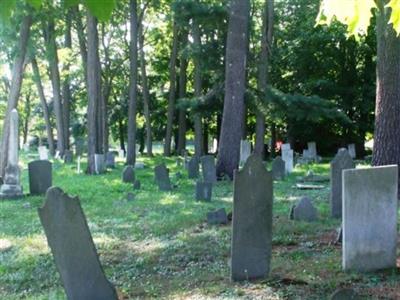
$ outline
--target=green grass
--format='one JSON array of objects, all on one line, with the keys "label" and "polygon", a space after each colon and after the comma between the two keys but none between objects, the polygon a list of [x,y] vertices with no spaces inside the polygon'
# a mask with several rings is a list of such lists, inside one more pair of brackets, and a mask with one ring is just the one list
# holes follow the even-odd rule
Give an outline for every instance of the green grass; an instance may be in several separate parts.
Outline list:
[{"label": "green grass", "polygon": [[[329,167],[328,163],[298,167],[294,173],[283,181],[274,183],[274,214],[272,271],[269,279],[255,282],[232,283],[229,278],[229,267],[231,226],[207,226],[206,212],[223,207],[232,211],[232,183],[220,182],[214,187],[212,203],[194,202],[194,181],[186,178],[186,171],[176,166],[175,158],[167,159],[158,156],[152,159],[139,158],[146,163],[147,168],[136,172],[136,177],[142,182],[142,190],[135,191],[136,199],[131,202],[126,201],[126,194],[133,191],[132,185],[121,183],[122,161],[116,169],[101,176],[77,175],[75,165],[64,165],[59,162],[53,164],[53,183],[71,195],[79,196],[103,266],[107,276],[115,285],[123,299],[190,299],[324,299],[338,287],[352,286],[365,298],[395,299],[400,287],[398,271],[390,271],[363,275],[341,272],[341,249],[330,242],[336,237],[334,233],[340,222],[329,218],[329,187],[316,191],[301,191],[293,188],[297,176],[302,176],[310,169],[321,175],[328,175]],[[0,202],[0,299],[66,299],[37,214],[37,208],[43,204],[43,197],[28,197],[22,200]],[[319,221],[311,224],[288,220],[289,209],[298,198],[306,195],[310,196],[317,207],[320,215]],[[171,171],[171,178],[178,188],[172,192],[159,192],[153,180],[153,167],[159,162],[166,162]],[[23,188],[28,192],[26,165],[28,158],[24,157]],[[185,175],[183,179],[177,180],[175,174],[179,171]],[[5,243],[9,243],[12,247],[4,247]]]}]

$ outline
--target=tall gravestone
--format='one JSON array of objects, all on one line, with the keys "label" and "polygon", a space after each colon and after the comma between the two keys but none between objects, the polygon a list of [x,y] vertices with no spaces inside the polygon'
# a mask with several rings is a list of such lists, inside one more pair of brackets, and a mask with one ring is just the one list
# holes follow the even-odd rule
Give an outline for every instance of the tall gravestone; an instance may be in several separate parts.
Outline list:
[{"label": "tall gravestone", "polygon": [[373,167],[374,168],[345,170],[343,173],[343,226],[342,261],[344,270],[352,270],[364,272],[396,267],[398,198],[398,165],[393,166]]},{"label": "tall gravestone", "polygon": [[134,167],[129,165],[125,167],[122,174],[122,182],[127,183],[132,183],[132,185],[135,181],[135,174]]},{"label": "tall gravestone", "polygon": [[285,163],[280,156],[278,156],[273,160],[272,165],[272,169],[273,179],[277,180],[281,180],[284,179],[285,175]]},{"label": "tall gravestone", "polygon": [[354,169],[355,165],[347,150],[341,147],[338,152],[334,158],[331,163],[330,173],[330,177],[331,191],[330,195],[331,215],[334,218],[342,218],[342,171],[346,169]]},{"label": "tall gravestone", "polygon": [[47,160],[39,160],[28,163],[28,167],[29,177],[29,181],[30,195],[44,195],[48,189],[52,186],[52,163]]},{"label": "tall gravestone", "polygon": [[293,150],[289,149],[290,150],[282,150],[282,159],[285,163],[285,171],[288,175],[289,174],[293,172],[294,158],[294,154]]},{"label": "tall gravestone", "polygon": [[10,123],[9,127],[8,148],[8,152],[7,163],[5,171],[4,183],[0,188],[0,199],[3,198],[18,198],[23,196],[23,191],[20,180],[20,169],[18,165],[19,161],[19,137],[18,133],[19,119],[18,113],[16,109],[12,109],[9,121]]},{"label": "tall gravestone", "polygon": [[115,153],[111,151],[110,151],[106,153],[106,168],[114,169],[115,167]]},{"label": "tall gravestone", "polygon": [[194,179],[198,178],[199,174],[199,160],[197,156],[194,156],[189,160],[187,164],[188,178],[190,179]]},{"label": "tall gravestone", "polygon": [[95,173],[98,174],[102,174],[106,172],[105,162],[105,158],[104,154],[94,154],[95,169]]},{"label": "tall gravestone", "polygon": [[92,299],[101,300],[109,300],[118,299],[116,291],[113,285],[109,282],[105,276],[99,260],[95,246],[83,211],[78,198],[71,198],[58,188],[52,188],[47,191],[45,205],[38,210],[39,216],[43,227],[59,273],[68,299],[71,300]]},{"label": "tall gravestone", "polygon": [[272,244],[272,217],[273,195],[273,186],[272,173],[267,171],[261,159],[255,155],[251,155],[241,171],[235,171],[234,180],[233,228],[232,237],[232,247],[231,278],[236,281],[263,278],[269,275]]},{"label": "tall gravestone", "polygon": [[355,144],[349,144],[348,147],[348,151],[350,156],[354,159],[356,158],[356,149]]},{"label": "tall gravestone", "polygon": [[47,160],[49,159],[48,150],[45,146],[39,146],[38,149],[39,155],[39,159],[42,160]]},{"label": "tall gravestone", "polygon": [[308,154],[310,159],[316,160],[317,158],[317,152],[316,143],[314,142],[308,142]]},{"label": "tall gravestone", "polygon": [[205,155],[207,156],[202,156],[200,160],[201,160],[202,169],[203,177],[204,182],[215,183],[217,182],[215,160],[214,156],[210,155]]},{"label": "tall gravestone", "polygon": [[240,145],[240,165],[242,165],[246,162],[248,158],[251,154],[251,144],[249,141],[245,140],[241,140]]},{"label": "tall gravestone", "polygon": [[169,171],[166,167],[165,164],[162,164],[155,167],[155,179],[160,191],[170,191],[173,189],[172,188],[169,176]]}]

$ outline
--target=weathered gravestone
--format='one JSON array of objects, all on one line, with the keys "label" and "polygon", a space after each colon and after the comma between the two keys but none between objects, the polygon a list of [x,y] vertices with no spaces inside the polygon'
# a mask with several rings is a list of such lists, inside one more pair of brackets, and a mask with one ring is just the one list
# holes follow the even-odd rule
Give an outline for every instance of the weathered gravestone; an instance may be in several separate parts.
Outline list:
[{"label": "weathered gravestone", "polygon": [[210,155],[208,155],[201,157],[201,161],[203,177],[204,182],[215,183],[217,182],[215,160],[214,156]]},{"label": "weathered gravestone", "polygon": [[123,169],[122,178],[122,182],[127,183],[135,183],[135,174],[134,167],[129,165]]},{"label": "weathered gravestone", "polygon": [[48,153],[48,149],[44,146],[39,146],[38,149],[39,155],[39,159],[42,160],[48,160],[49,158]]},{"label": "weathered gravestone", "polygon": [[162,164],[155,167],[155,180],[158,186],[160,191],[170,191],[173,189],[172,188],[169,176],[169,171],[166,167],[165,164]]},{"label": "weathered gravestone", "polygon": [[290,143],[286,143],[281,145],[281,149],[282,151],[291,150],[291,146]]},{"label": "weathered gravestone", "polygon": [[39,160],[28,163],[29,180],[30,194],[33,195],[44,195],[48,189],[52,186],[52,163],[47,160]]},{"label": "weathered gravestone", "polygon": [[228,224],[228,217],[226,212],[224,208],[222,208],[215,211],[209,212],[207,214],[207,223],[210,225]]},{"label": "weathered gravestone", "polygon": [[45,205],[38,210],[39,216],[43,227],[66,293],[68,300],[81,300],[86,299],[107,300],[118,299],[115,289],[105,276],[100,263],[85,216],[83,212],[78,197],[71,198],[58,188],[52,188],[47,191]]},{"label": "weathered gravestone", "polygon": [[272,243],[272,216],[273,194],[273,187],[272,172],[267,171],[261,159],[255,155],[251,155],[241,171],[235,171],[234,180],[233,230],[232,237],[232,249],[231,276],[232,280],[248,280],[267,277],[269,273]]},{"label": "weathered gravestone", "polygon": [[350,156],[354,159],[356,158],[356,149],[355,144],[349,144],[348,147],[348,151]]},{"label": "weathered gravestone", "polygon": [[106,168],[114,169],[115,167],[115,153],[110,151],[106,153]]},{"label": "weathered gravestone", "polygon": [[292,173],[293,170],[294,160],[293,158],[294,154],[293,150],[289,150],[291,149],[287,150],[282,150],[282,159],[285,163],[285,172],[288,174]]},{"label": "weathered gravestone", "polygon": [[187,164],[188,178],[190,179],[194,179],[198,178],[199,174],[199,160],[197,156],[194,156],[189,160]]},{"label": "weathered gravestone", "polygon": [[106,172],[105,162],[105,158],[104,154],[96,154],[94,155],[95,165],[95,173],[98,174],[102,174]]},{"label": "weathered gravestone", "polygon": [[277,180],[280,179],[284,179],[285,175],[285,163],[280,156],[278,156],[273,160],[272,165],[272,169],[273,179]]},{"label": "weathered gravestone", "polygon": [[240,145],[240,165],[242,165],[246,162],[248,158],[251,154],[251,144],[249,141],[245,140],[241,140]]},{"label": "weathered gravestone", "polygon": [[196,200],[199,201],[203,201],[210,202],[212,197],[212,183],[198,181],[196,184]]},{"label": "weathered gravestone", "polygon": [[334,158],[331,163],[330,174],[330,181],[331,189],[330,198],[331,212],[331,216],[335,218],[342,218],[342,174],[343,170],[350,169],[354,169],[355,165],[347,150],[341,147],[338,152]]},{"label": "weathered gravestone", "polygon": [[308,142],[308,154],[310,159],[316,160],[317,158],[317,152],[316,143],[314,142]]},{"label": "weathered gravestone", "polygon": [[145,168],[145,164],[142,162],[135,162],[135,164],[134,168],[137,169],[144,169]]},{"label": "weathered gravestone", "polygon": [[69,150],[65,150],[64,155],[64,162],[65,164],[69,164],[73,163],[73,152]]},{"label": "weathered gravestone", "polygon": [[317,221],[318,217],[317,212],[317,210],[313,205],[311,201],[308,197],[303,197],[297,204],[292,207],[290,212],[290,216],[289,216],[291,220],[301,221],[312,222]]},{"label": "weathered gravestone", "polygon": [[343,226],[342,261],[344,270],[352,270],[364,272],[396,267],[397,227],[398,165],[376,167],[365,169],[355,169],[343,171]]}]

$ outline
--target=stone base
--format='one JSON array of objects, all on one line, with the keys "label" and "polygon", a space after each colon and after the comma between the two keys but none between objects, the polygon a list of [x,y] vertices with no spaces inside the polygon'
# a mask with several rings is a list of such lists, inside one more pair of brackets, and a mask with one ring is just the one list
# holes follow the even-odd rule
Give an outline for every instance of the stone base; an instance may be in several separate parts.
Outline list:
[{"label": "stone base", "polygon": [[3,184],[0,189],[0,199],[18,199],[24,197],[22,186],[18,185],[13,185]]}]

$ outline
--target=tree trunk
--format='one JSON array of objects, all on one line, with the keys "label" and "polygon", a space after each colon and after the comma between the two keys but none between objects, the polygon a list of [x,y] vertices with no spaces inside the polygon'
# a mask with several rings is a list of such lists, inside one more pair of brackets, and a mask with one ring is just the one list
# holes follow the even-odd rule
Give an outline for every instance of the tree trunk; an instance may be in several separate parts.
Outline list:
[{"label": "tree trunk", "polygon": [[53,133],[50,120],[50,115],[47,102],[45,96],[42,84],[40,72],[38,67],[37,62],[35,57],[33,57],[31,62],[33,73],[33,78],[35,82],[38,92],[39,97],[42,107],[43,113],[46,129],[47,136],[49,147],[50,154],[53,156],[55,155],[54,142]]},{"label": "tree trunk", "polygon": [[382,0],[378,2],[377,27],[377,41],[378,45],[377,66],[377,86],[376,99],[375,122],[374,147],[372,164],[375,166],[393,164],[400,165],[400,160],[400,84],[400,39],[396,34],[391,24],[387,25],[390,15],[390,9],[384,7],[386,2]]},{"label": "tree trunk", "polygon": [[[183,152],[186,148],[186,137],[187,125],[186,108],[179,108],[178,133],[178,138],[177,149],[178,155],[183,155]],[[180,58],[179,86],[179,98],[181,99],[186,97],[187,83],[187,71],[188,63],[186,58],[182,55]],[[188,35],[186,31],[182,35],[181,47],[184,48],[188,40]]]},{"label": "tree trunk", "polygon": [[[68,62],[63,69],[66,74],[62,87],[62,93],[63,97],[62,98],[63,102],[62,109],[63,113],[64,131],[64,135],[65,149],[70,149],[70,105],[72,100],[70,86],[70,76],[69,78],[70,66]],[[69,9],[66,14],[65,27],[65,39],[64,43],[65,47],[71,51],[72,49],[71,27],[72,19],[72,13]]]},{"label": "tree trunk", "polygon": [[124,132],[123,121],[120,117],[118,120],[118,128],[119,134],[120,146],[121,150],[123,150],[125,154],[126,152],[125,145]]},{"label": "tree trunk", "polygon": [[167,122],[165,141],[164,148],[164,156],[171,156],[171,144],[173,127],[175,111],[176,84],[176,69],[178,50],[178,28],[176,22],[174,22],[173,29],[173,42],[170,63],[169,67],[170,75],[169,99],[168,103]]},{"label": "tree trunk", "polygon": [[232,0],[231,3],[228,31],[226,54],[226,65],[225,94],[221,134],[219,152],[217,162],[217,174],[221,176],[225,174],[233,178],[234,169],[238,169],[240,152],[240,141],[243,123],[245,83],[247,45],[248,39],[248,24],[250,4],[249,0]]},{"label": "tree trunk", "polygon": [[6,117],[5,115],[3,126],[3,132],[2,141],[0,149],[0,176],[4,178],[5,170],[7,164],[8,156],[8,152],[9,122],[9,118],[11,111],[17,107],[18,100],[20,95],[21,85],[22,85],[24,68],[25,64],[24,64],[30,32],[32,21],[32,17],[29,15],[24,17],[21,24],[18,45],[18,50],[14,60],[14,65],[13,65],[11,86],[7,104]]},{"label": "tree trunk", "polygon": [[87,86],[87,63],[88,57],[85,34],[84,27],[83,25],[81,15],[78,6],[73,7],[73,12],[76,25],[76,29],[78,37],[79,47],[81,55],[83,68],[84,72],[86,88]]},{"label": "tree trunk", "polygon": [[138,65],[138,28],[137,5],[137,0],[130,0],[130,12],[131,16],[130,25],[130,72],[129,95],[128,124],[128,140],[127,159],[126,163],[129,165],[134,165],[136,160],[136,131],[137,95],[137,87]]},{"label": "tree trunk", "polygon": [[25,102],[25,107],[24,112],[25,110],[25,116],[23,126],[23,145],[27,144],[28,135],[29,131],[29,126],[31,114],[31,90],[28,91],[30,92],[26,95]]}]

